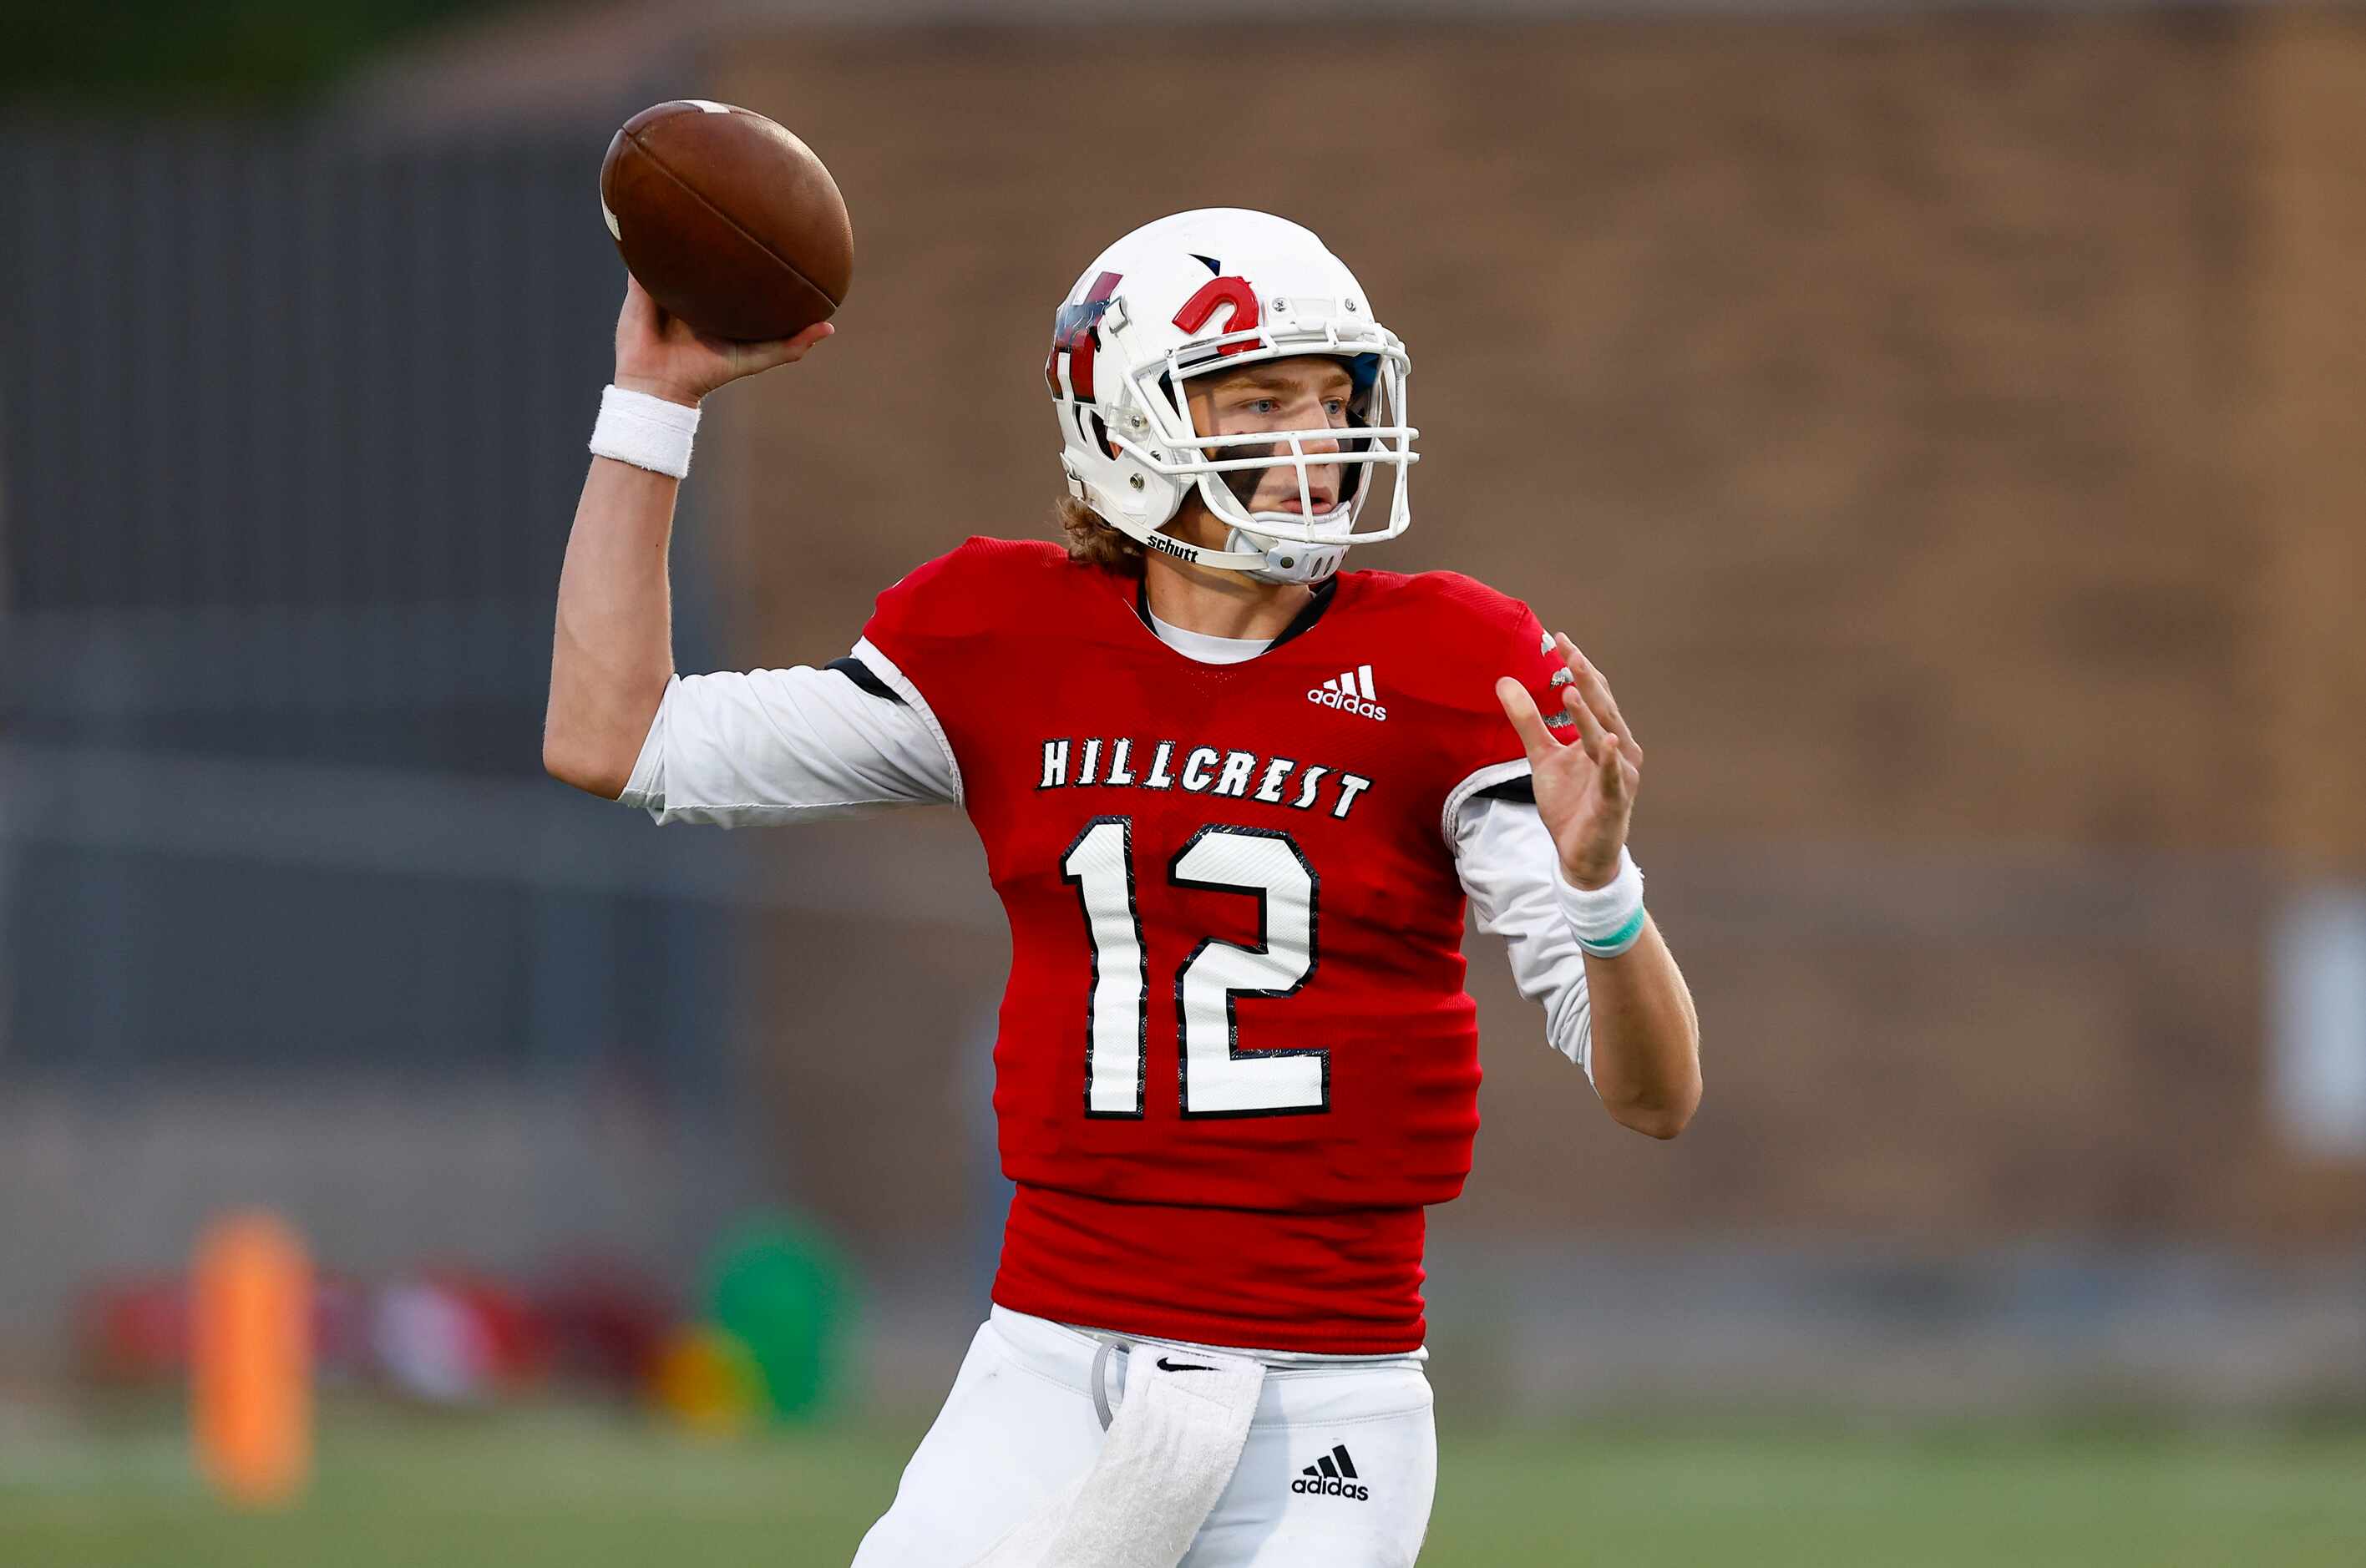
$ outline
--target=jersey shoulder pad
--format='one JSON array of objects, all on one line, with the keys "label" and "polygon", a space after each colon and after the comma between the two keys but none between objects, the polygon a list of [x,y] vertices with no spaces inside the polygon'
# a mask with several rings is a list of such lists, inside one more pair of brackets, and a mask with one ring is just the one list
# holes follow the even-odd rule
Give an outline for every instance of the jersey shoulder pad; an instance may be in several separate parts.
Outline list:
[{"label": "jersey shoulder pad", "polygon": [[1536,614],[1526,603],[1461,573],[1435,571],[1411,575],[1373,573],[1361,599],[1383,645],[1418,651],[1418,656],[1390,671],[1391,683],[1414,701],[1407,706],[1431,716],[1459,775],[1517,763],[1526,752],[1493,691],[1496,680],[1509,675],[1523,683],[1554,736],[1567,744],[1579,733],[1562,707],[1562,691],[1572,678]]},{"label": "jersey shoulder pad", "polygon": [[1369,612],[1407,618],[1466,638],[1508,634],[1534,618],[1524,603],[1472,577],[1453,571],[1436,570],[1413,574],[1369,571],[1353,574],[1359,581],[1361,602]]},{"label": "jersey shoulder pad", "polygon": [[1091,570],[1070,561],[1063,548],[1049,542],[971,536],[954,549],[912,570],[879,595],[863,635],[893,655],[893,644],[909,638],[952,639],[971,637],[994,627],[1025,623],[1017,619],[1070,588],[1074,573]]},{"label": "jersey shoulder pad", "polygon": [[[1492,683],[1498,676],[1514,675],[1539,694],[1539,706],[1562,665],[1543,625],[1528,605],[1460,572],[1432,571],[1416,574],[1369,573],[1362,601],[1367,613],[1388,626],[1388,640],[1421,649],[1423,666],[1434,670],[1468,698],[1476,676],[1476,700],[1493,711]],[[1558,709],[1558,696],[1546,712]]]}]

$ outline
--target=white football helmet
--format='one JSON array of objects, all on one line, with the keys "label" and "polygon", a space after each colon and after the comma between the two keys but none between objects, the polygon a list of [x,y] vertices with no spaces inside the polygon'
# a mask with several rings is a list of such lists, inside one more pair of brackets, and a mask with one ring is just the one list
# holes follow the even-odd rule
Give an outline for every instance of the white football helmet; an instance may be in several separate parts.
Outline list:
[{"label": "white football helmet", "polygon": [[[1409,466],[1416,460],[1404,398],[1411,362],[1401,341],[1380,324],[1354,274],[1309,230],[1269,214],[1233,207],[1188,211],[1150,223],[1120,240],[1087,268],[1058,313],[1045,372],[1062,431],[1063,464],[1073,493],[1124,534],[1172,556],[1276,582],[1314,582],[1335,574],[1349,543],[1394,538],[1409,525]],[[1354,382],[1347,431],[1324,428],[1216,435],[1196,430],[1185,387],[1190,377],[1306,353],[1345,360]],[[1295,467],[1301,510],[1250,512],[1225,480],[1230,473]],[[1194,485],[1208,510],[1232,528],[1224,550],[1209,549],[1162,533]],[[1343,495],[1326,515],[1315,515],[1308,467],[1340,466]],[[1357,532],[1380,466],[1394,470],[1386,525]],[[1341,448],[1308,453],[1309,441]]]}]

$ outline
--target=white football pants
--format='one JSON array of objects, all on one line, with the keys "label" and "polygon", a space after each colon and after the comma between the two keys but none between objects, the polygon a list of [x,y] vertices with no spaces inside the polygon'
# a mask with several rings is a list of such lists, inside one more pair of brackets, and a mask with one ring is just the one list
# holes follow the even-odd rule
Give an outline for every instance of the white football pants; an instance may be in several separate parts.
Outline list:
[{"label": "white football pants", "polygon": [[[1425,1533],[1436,1474],[1431,1390],[1419,1361],[1409,1360],[1346,1367],[1285,1362],[1270,1364],[1240,1462],[1179,1568],[1412,1568]],[[1051,1321],[996,1306],[975,1336],[945,1405],[908,1464],[892,1506],[863,1539],[852,1568],[965,1568],[1092,1466],[1105,1433],[1089,1386],[1098,1340]],[[1121,1388],[1130,1354],[1116,1352],[1109,1382]],[[1153,1356],[1170,1348],[1146,1341],[1132,1355]]]}]

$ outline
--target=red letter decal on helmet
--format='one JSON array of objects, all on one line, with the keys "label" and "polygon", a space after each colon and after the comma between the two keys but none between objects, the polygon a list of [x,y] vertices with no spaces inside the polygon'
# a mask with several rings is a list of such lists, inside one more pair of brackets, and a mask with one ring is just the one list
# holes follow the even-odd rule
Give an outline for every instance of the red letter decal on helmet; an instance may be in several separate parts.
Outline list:
[{"label": "red letter decal on helmet", "polygon": [[1094,398],[1094,365],[1097,350],[1096,330],[1121,277],[1118,273],[1103,271],[1082,300],[1062,306],[1055,317],[1054,334],[1045,368],[1046,382],[1054,398],[1063,392],[1057,374],[1057,358],[1064,351],[1069,354],[1069,384],[1076,399],[1090,401]]},{"label": "red letter decal on helmet", "polygon": [[[1253,287],[1245,278],[1235,275],[1213,277],[1186,302],[1174,318],[1174,324],[1188,334],[1197,332],[1209,321],[1220,305],[1232,307],[1225,329],[1226,333],[1253,330],[1260,324],[1260,305]],[[1250,340],[1224,345],[1218,353],[1225,354],[1239,353],[1256,345]]]}]

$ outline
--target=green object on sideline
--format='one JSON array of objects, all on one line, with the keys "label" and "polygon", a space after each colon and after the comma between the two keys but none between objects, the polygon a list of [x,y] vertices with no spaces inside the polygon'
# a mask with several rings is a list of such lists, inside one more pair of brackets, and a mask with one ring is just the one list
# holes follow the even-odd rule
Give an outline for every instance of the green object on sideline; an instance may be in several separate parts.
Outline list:
[{"label": "green object on sideline", "polygon": [[857,1294],[851,1267],[838,1247],[816,1226],[790,1215],[763,1215],[742,1223],[725,1237],[709,1262],[707,1300],[710,1317],[747,1347],[761,1374],[766,1404],[774,1420],[807,1422],[828,1411],[848,1387]]}]

